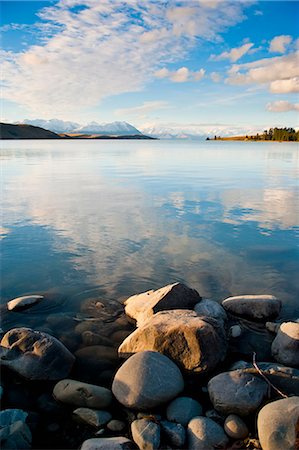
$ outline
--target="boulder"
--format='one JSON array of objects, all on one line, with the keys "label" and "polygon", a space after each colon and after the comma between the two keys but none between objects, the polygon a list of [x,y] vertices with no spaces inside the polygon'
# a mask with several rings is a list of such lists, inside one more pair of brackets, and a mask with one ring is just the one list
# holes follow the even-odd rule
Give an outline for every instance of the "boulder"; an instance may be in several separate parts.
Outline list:
[{"label": "boulder", "polygon": [[193,450],[211,450],[225,448],[228,443],[228,438],[225,433],[222,427],[212,420],[208,418],[204,417],[195,417],[189,422],[187,430],[188,445],[188,449]]},{"label": "boulder", "polygon": [[271,295],[244,295],[242,296],[236,296],[225,299],[222,303],[223,306],[226,311],[233,315],[259,321],[267,321],[278,316],[280,312],[281,306],[281,302],[275,296]]},{"label": "boulder", "polygon": [[22,376],[30,380],[56,380],[61,379],[68,375],[72,368],[75,358],[63,344],[54,337],[46,333],[35,331],[29,328],[16,328],[7,332],[3,337],[1,341],[0,358],[1,364],[13,370]]},{"label": "boulder", "polygon": [[111,431],[116,432],[116,433],[121,431],[125,429],[126,427],[126,423],[122,421],[114,419],[111,419],[107,424],[107,429],[109,429]]},{"label": "boulder", "polygon": [[272,354],[275,359],[280,363],[288,365],[292,367],[299,367],[299,323],[295,322],[286,322],[282,323],[274,340],[272,344]]},{"label": "boulder", "polygon": [[169,404],[166,411],[166,416],[169,421],[178,423],[186,426],[192,418],[202,415],[202,407],[199,402],[189,397],[178,397]]},{"label": "boulder", "polygon": [[175,447],[180,449],[183,448],[186,438],[186,432],[184,426],[179,423],[174,423],[167,421],[160,421],[162,439],[167,443],[174,446]]},{"label": "boulder", "polygon": [[10,449],[14,449],[18,450],[23,449],[31,449],[31,444],[32,438],[30,430],[28,426],[25,422],[28,415],[25,411],[17,409],[8,409],[0,412],[0,446],[2,450]]},{"label": "boulder", "polygon": [[112,416],[109,412],[106,411],[96,410],[88,408],[80,407],[73,411],[73,414],[75,418],[76,419],[80,422],[84,423],[93,427],[97,428],[107,423],[111,420]]},{"label": "boulder", "polygon": [[7,304],[7,309],[11,311],[18,311],[24,309],[26,309],[40,302],[44,297],[40,295],[28,295],[30,296],[25,296],[19,297],[9,301]]},{"label": "boulder", "polygon": [[257,424],[259,440],[263,450],[293,450],[297,448],[298,442],[299,405],[299,397],[296,396],[275,401],[267,404],[261,409],[258,415]]},{"label": "boulder", "polygon": [[205,373],[214,369],[220,361],[224,360],[226,353],[226,340],[223,328],[216,320],[198,316],[195,311],[189,310],[173,310],[169,311],[162,311],[156,314],[149,320],[137,329],[125,339],[119,348],[119,356],[126,357],[134,353],[147,350],[159,352],[166,355],[185,371],[194,373]]},{"label": "boulder", "polygon": [[224,429],[227,435],[232,438],[235,439],[243,439],[247,437],[249,432],[249,431],[246,424],[245,423],[239,416],[231,414],[226,419],[224,425]]},{"label": "boulder", "polygon": [[245,416],[255,412],[258,408],[267,394],[268,388],[268,384],[264,381],[253,375],[237,370],[236,371],[224,372],[217,375],[210,380],[208,384],[208,389],[209,395],[215,409],[221,413],[226,414],[236,414],[241,416]]},{"label": "boulder", "polygon": [[119,402],[127,407],[142,410],[147,410],[171,400],[177,396],[184,388],[184,381],[181,373],[179,369],[169,358],[157,352],[145,351],[136,354],[129,358],[118,370],[113,381],[112,388],[113,393]]},{"label": "boulder", "polygon": [[94,438],[84,441],[81,447],[81,450],[132,450],[136,448],[132,441],[125,437],[114,437],[112,438]]},{"label": "boulder", "polygon": [[140,419],[132,422],[131,427],[132,436],[133,440],[137,445],[140,450],[155,450],[159,448],[160,444],[160,427],[158,424],[151,421],[147,419]]},{"label": "boulder", "polygon": [[202,299],[196,290],[192,289],[181,283],[174,283],[161,288],[157,290],[152,290],[139,294],[130,297],[124,302],[125,306],[125,311],[128,316],[136,320],[139,327],[145,321],[159,311],[177,309],[191,309]]},{"label": "boulder", "polygon": [[221,320],[226,321],[227,319],[227,315],[224,309],[220,304],[215,301],[207,299],[204,299],[195,305],[194,310],[199,316],[204,316],[216,319],[217,320]]},{"label": "boulder", "polygon": [[96,408],[106,408],[111,404],[112,400],[112,395],[110,390],[103,387],[89,384],[74,380],[68,379],[64,379],[56,384],[53,390],[53,395],[55,399],[63,403],[81,407]]}]

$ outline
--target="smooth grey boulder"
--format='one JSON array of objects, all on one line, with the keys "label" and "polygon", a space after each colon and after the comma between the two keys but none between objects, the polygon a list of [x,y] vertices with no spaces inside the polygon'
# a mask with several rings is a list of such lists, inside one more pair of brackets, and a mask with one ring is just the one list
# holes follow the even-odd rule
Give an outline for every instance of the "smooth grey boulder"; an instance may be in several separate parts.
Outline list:
[{"label": "smooth grey boulder", "polygon": [[93,427],[97,428],[107,423],[112,419],[112,415],[108,412],[106,411],[96,410],[88,408],[80,407],[73,411],[73,414],[76,419],[80,422],[82,422]]},{"label": "smooth grey boulder", "polygon": [[199,402],[189,397],[179,397],[169,403],[166,412],[167,419],[172,422],[175,422],[186,426],[192,418],[202,415],[202,407]]},{"label": "smooth grey boulder", "polygon": [[230,297],[222,301],[222,305],[226,311],[234,315],[247,318],[252,320],[263,321],[267,321],[278,316],[280,312],[281,306],[281,301],[272,295],[245,295],[239,296]]},{"label": "smooth grey boulder", "polygon": [[247,425],[245,423],[239,416],[231,414],[226,419],[224,425],[224,429],[227,435],[232,438],[235,439],[243,439],[247,437],[249,432]]},{"label": "smooth grey boulder", "polygon": [[226,321],[227,319],[227,315],[224,309],[220,304],[215,301],[207,299],[203,299],[198,303],[194,306],[194,311],[200,316],[205,316],[216,319],[217,320],[221,320]]},{"label": "smooth grey boulder", "polygon": [[255,412],[265,398],[268,391],[268,384],[264,381],[253,375],[238,370],[234,371],[221,373],[210,380],[208,384],[208,389],[209,395],[215,409],[221,413],[226,414],[234,414],[242,416],[245,416]]},{"label": "smooth grey boulder", "polygon": [[152,290],[139,294],[130,297],[124,302],[126,314],[137,321],[137,325],[139,326],[156,313],[163,310],[182,309],[192,309],[196,303],[200,302],[201,298],[196,289],[192,289],[181,283],[175,283],[163,287],[157,290]]},{"label": "smooth grey boulder", "polygon": [[28,417],[28,413],[22,410],[18,409],[8,409],[0,412],[0,448],[4,450],[9,449],[13,449],[17,450],[24,449],[31,449],[31,444],[32,438],[30,430],[28,426],[25,422],[27,417]]},{"label": "smooth grey boulder", "polygon": [[211,419],[204,417],[195,417],[189,422],[187,430],[188,446],[188,450],[211,450],[224,448],[228,443],[228,438],[225,433],[222,427],[215,422]]},{"label": "smooth grey boulder", "polygon": [[70,372],[74,363],[75,358],[63,344],[54,337],[46,333],[35,331],[29,328],[14,328],[7,332],[3,337],[1,341],[0,356],[0,360],[1,364],[13,370],[22,376],[30,380],[57,380],[66,377]]},{"label": "smooth grey boulder", "polygon": [[184,388],[184,381],[181,373],[178,367],[167,357],[157,352],[146,351],[137,353],[128,359],[119,369],[115,375],[112,386],[112,392],[120,403],[127,407],[142,410],[147,410],[171,400],[179,394]]},{"label": "smooth grey boulder", "polygon": [[81,447],[81,450],[132,450],[136,448],[132,441],[125,437],[114,437],[112,438],[94,438],[84,441]]},{"label": "smooth grey boulder", "polygon": [[158,424],[151,421],[147,419],[140,419],[132,422],[131,427],[132,436],[133,440],[137,445],[140,450],[155,450],[159,448],[160,444],[160,427]]},{"label": "smooth grey boulder", "polygon": [[103,387],[85,383],[78,381],[69,379],[65,379],[58,382],[55,386],[53,390],[53,395],[55,399],[63,403],[69,404],[82,407],[97,408],[106,408],[111,404],[112,400],[112,394],[110,390]]},{"label": "smooth grey boulder", "polygon": [[162,311],[156,314],[126,338],[118,349],[119,356],[126,357],[134,353],[147,350],[159,352],[169,357],[181,368],[186,372],[197,373],[205,373],[214,369],[225,357],[227,344],[225,334],[222,326],[215,319],[200,317],[192,310],[172,310],[170,311]]},{"label": "smooth grey boulder", "polygon": [[16,298],[7,302],[7,309],[11,311],[16,311],[29,308],[30,307],[40,302],[44,297],[40,295],[31,295],[27,296],[24,296]]},{"label": "smooth grey boulder", "polygon": [[275,359],[279,362],[287,365],[293,367],[299,367],[299,323],[295,322],[286,322],[282,323],[272,344],[272,354]]},{"label": "smooth grey boulder", "polygon": [[259,439],[263,450],[295,450],[298,431],[299,415],[299,397],[296,396],[279,400],[269,403],[262,408],[258,414],[257,425]]},{"label": "smooth grey boulder", "polygon": [[167,421],[161,421],[160,423],[161,429],[161,433],[162,439],[169,444],[180,449],[184,446],[186,438],[186,432],[184,426],[179,423],[174,423]]}]

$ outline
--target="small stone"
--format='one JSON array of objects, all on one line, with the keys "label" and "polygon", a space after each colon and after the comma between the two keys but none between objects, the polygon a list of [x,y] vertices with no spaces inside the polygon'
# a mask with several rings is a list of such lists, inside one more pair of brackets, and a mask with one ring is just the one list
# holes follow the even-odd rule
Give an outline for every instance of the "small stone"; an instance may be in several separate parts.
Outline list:
[{"label": "small stone", "polygon": [[114,432],[120,432],[125,429],[126,425],[124,422],[119,420],[113,419],[114,420],[110,420],[107,425],[107,429]]},{"label": "small stone", "polygon": [[217,320],[227,321],[227,315],[224,309],[220,304],[215,301],[207,299],[204,299],[195,305],[194,310],[199,316],[204,316],[216,319]]},{"label": "small stone", "polygon": [[145,419],[141,419],[139,420],[135,420],[131,425],[131,429],[133,441],[135,442],[140,450],[155,450],[159,448],[160,444],[160,426],[152,421]]},{"label": "small stone", "polygon": [[229,441],[222,427],[212,420],[208,418],[204,417],[196,417],[191,420],[188,425],[187,431],[188,443],[188,450],[209,450],[225,448]]},{"label": "small stone", "polygon": [[53,392],[54,398],[64,403],[73,405],[77,406],[95,408],[103,408],[107,407],[111,404],[112,400],[112,396],[111,391],[103,387],[98,386],[80,382],[75,380],[68,379],[64,379],[57,383],[54,388]]},{"label": "small stone", "polygon": [[106,411],[96,410],[88,408],[81,407],[73,411],[73,414],[77,420],[86,424],[94,427],[97,428],[103,425],[104,425],[111,420],[112,416],[109,412]]},{"label": "small stone", "polygon": [[166,442],[175,447],[179,448],[183,448],[186,438],[186,433],[184,428],[182,424],[165,421],[160,421],[162,436]]},{"label": "small stone", "polygon": [[298,441],[297,437],[299,418],[299,397],[296,396],[275,401],[267,404],[261,409],[258,415],[257,424],[259,440],[263,450],[293,450],[297,447]]},{"label": "small stone", "polygon": [[167,357],[157,352],[146,351],[135,354],[131,357],[120,367],[115,376],[112,386],[113,393],[120,403],[129,408],[134,408],[140,410],[147,410],[171,400],[179,394],[184,388],[184,381],[181,373],[178,367]]},{"label": "small stone", "polygon": [[237,416],[232,414],[227,417],[224,424],[224,429],[227,435],[232,438],[235,439],[243,439],[247,437],[249,432],[247,426],[241,418]]},{"label": "small stone", "polygon": [[145,412],[139,412],[137,415],[137,419],[141,419],[145,418],[154,421],[160,421],[162,419],[161,415],[157,414],[149,414]]},{"label": "small stone", "polygon": [[135,447],[132,441],[131,441],[125,437],[115,437],[111,438],[94,438],[84,441],[81,447],[81,450],[132,450],[137,447]]},{"label": "small stone", "polygon": [[7,303],[7,309],[11,311],[18,311],[24,309],[26,309],[40,302],[44,297],[40,295],[31,295],[29,296],[24,296],[16,298],[12,300]]},{"label": "small stone", "polygon": [[226,311],[234,315],[254,320],[261,321],[267,321],[278,316],[281,308],[281,302],[275,296],[271,295],[245,295],[239,296],[230,297],[226,299],[222,302],[222,305]]},{"label": "small stone", "polygon": [[242,333],[242,327],[241,329],[240,325],[235,325],[230,328],[230,335],[232,338],[236,338],[240,336]]},{"label": "small stone", "polygon": [[202,416],[202,407],[199,402],[189,397],[178,397],[169,404],[166,411],[166,415],[168,420],[174,422],[179,423],[185,426],[190,422],[190,420],[196,416]]},{"label": "small stone", "polygon": [[263,401],[268,391],[268,386],[266,382],[253,375],[247,373],[243,373],[240,369],[235,371],[225,372],[218,374],[210,380],[208,384],[208,389],[209,395],[215,409],[221,413],[228,415],[229,414],[235,414],[245,416],[255,412]]},{"label": "small stone", "polygon": [[275,359],[279,362],[286,365],[293,367],[299,367],[299,323],[293,322],[286,322],[281,324],[277,334],[272,344],[272,354]]}]

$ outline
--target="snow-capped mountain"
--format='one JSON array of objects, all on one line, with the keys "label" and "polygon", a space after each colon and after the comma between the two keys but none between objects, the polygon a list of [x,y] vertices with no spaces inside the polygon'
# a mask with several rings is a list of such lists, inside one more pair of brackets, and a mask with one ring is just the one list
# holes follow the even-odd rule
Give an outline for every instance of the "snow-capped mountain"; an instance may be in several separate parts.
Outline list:
[{"label": "snow-capped mountain", "polygon": [[92,134],[111,135],[138,135],[142,134],[138,129],[126,122],[114,121],[116,122],[100,124],[96,122],[91,122],[86,125],[80,126],[73,130],[72,129],[72,133]]},{"label": "snow-capped mountain", "polygon": [[21,122],[16,122],[19,124],[26,124],[35,126],[40,127],[53,132],[60,133],[69,133],[74,129],[80,126],[78,123],[69,121],[65,121],[57,119],[44,120],[42,119],[26,119]]}]

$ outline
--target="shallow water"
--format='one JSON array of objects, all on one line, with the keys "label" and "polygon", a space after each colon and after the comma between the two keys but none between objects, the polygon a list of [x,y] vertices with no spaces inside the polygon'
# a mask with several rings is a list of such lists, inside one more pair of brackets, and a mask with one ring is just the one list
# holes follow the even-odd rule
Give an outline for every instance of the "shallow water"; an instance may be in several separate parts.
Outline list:
[{"label": "shallow water", "polygon": [[[299,218],[298,185],[298,145],[293,143],[142,141],[81,141],[2,141],[2,200],[1,261],[2,267],[1,294],[2,304],[14,297],[31,293],[48,295],[49,301],[27,311],[28,325],[37,326],[43,315],[64,311],[78,314],[82,302],[91,297],[103,298],[106,303],[111,299],[121,300],[127,296],[177,281],[181,281],[198,290],[201,295],[219,301],[230,295],[267,293],[277,295],[283,302],[282,316],[286,318],[299,314],[298,242]],[[18,314],[7,319],[6,328],[21,320]]]}]

